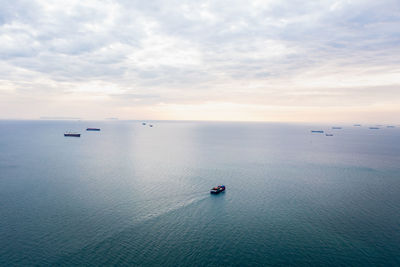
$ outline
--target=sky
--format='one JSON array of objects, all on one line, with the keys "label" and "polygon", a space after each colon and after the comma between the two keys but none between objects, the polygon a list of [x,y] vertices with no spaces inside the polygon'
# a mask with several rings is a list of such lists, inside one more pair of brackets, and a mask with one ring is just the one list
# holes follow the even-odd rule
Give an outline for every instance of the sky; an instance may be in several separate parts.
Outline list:
[{"label": "sky", "polygon": [[122,119],[255,121],[373,123],[400,123],[400,0],[287,1],[283,0],[153,1],[122,0],[118,1],[70,1],[0,0],[0,119],[38,119],[42,117],[101,119],[112,117]]}]

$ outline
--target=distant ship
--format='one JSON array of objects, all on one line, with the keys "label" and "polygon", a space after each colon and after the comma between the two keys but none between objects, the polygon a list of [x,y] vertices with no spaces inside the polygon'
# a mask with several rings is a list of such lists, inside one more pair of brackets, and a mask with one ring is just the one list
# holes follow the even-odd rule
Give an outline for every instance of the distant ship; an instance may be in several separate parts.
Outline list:
[{"label": "distant ship", "polygon": [[77,133],[64,133],[64,136],[67,137],[80,137],[81,134]]},{"label": "distant ship", "polygon": [[381,129],[378,127],[369,127],[369,129]]},{"label": "distant ship", "polygon": [[342,129],[342,127],[332,127],[332,129]]},{"label": "distant ship", "polygon": [[100,128],[88,128],[85,130],[90,131],[100,131]]},{"label": "distant ship", "polygon": [[396,127],[392,125],[388,125],[387,128],[394,128]]},{"label": "distant ship", "polygon": [[324,135],[329,136],[333,136],[333,134],[327,133]]},{"label": "distant ship", "polygon": [[143,121],[142,125],[146,125],[145,121],[144,123]]},{"label": "distant ship", "polygon": [[225,186],[223,185],[218,185],[220,186],[213,187],[210,191],[211,194],[218,194],[224,191],[225,191]]},{"label": "distant ship", "polygon": [[361,124],[355,124],[352,126],[361,127]]},{"label": "distant ship", "polygon": [[311,130],[312,133],[324,133],[324,131],[322,130]]}]

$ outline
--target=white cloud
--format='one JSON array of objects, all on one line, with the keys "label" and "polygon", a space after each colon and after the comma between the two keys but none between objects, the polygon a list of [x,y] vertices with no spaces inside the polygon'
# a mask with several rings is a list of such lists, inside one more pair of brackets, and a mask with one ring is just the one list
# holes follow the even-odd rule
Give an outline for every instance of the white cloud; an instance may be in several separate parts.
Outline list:
[{"label": "white cloud", "polygon": [[[61,103],[67,116],[72,95],[98,111],[94,114],[122,113],[114,116],[128,118],[140,114],[162,114],[154,111],[161,106],[171,108],[169,119],[180,118],[172,107],[186,108],[185,116],[193,116],[201,106],[210,111],[202,115],[206,119],[212,116],[212,110],[224,110],[224,119],[236,107],[240,110],[256,110],[260,107],[274,107],[277,117],[288,118],[283,109],[297,109],[304,112],[304,107],[314,108],[344,106],[356,109],[372,107],[377,111],[383,103],[392,104],[399,98],[399,52],[400,3],[395,0],[373,1],[239,1],[99,1],[1,1],[0,22],[0,91],[2,116],[15,116],[28,117],[38,98],[41,106],[48,104],[47,112],[52,112],[54,100]],[[257,112],[246,112],[241,116],[232,114],[232,118],[265,119],[269,116],[256,116]],[[26,109],[18,105],[2,105],[16,100],[24,102]],[[106,105],[98,105],[89,101],[91,96],[98,101],[109,101]],[[136,108],[137,104],[142,106],[140,113]]]}]

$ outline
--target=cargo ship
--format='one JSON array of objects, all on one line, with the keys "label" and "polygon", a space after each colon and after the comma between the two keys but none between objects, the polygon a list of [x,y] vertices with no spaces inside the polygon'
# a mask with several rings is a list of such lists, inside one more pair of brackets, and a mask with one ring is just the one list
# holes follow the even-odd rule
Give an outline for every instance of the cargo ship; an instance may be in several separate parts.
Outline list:
[{"label": "cargo ship", "polygon": [[77,133],[64,133],[64,136],[67,137],[80,137],[81,134]]},{"label": "cargo ship", "polygon": [[87,128],[86,131],[100,131],[100,128]]},{"label": "cargo ship", "polygon": [[224,191],[225,191],[225,186],[223,185],[218,185],[220,186],[213,187],[210,191],[211,194],[218,194]]}]

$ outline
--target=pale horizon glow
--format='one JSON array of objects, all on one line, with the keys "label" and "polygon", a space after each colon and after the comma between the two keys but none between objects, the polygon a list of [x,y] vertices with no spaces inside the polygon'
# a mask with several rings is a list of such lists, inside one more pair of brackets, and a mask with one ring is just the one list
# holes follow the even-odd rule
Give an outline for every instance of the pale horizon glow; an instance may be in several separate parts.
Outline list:
[{"label": "pale horizon glow", "polygon": [[0,119],[38,119],[42,117],[72,117],[97,120],[113,117],[125,120],[190,120],[304,122],[381,123],[400,124],[400,2],[396,0],[373,1],[369,0],[305,1],[150,1],[38,1],[17,0],[13,1],[1,1],[0,24]]}]

